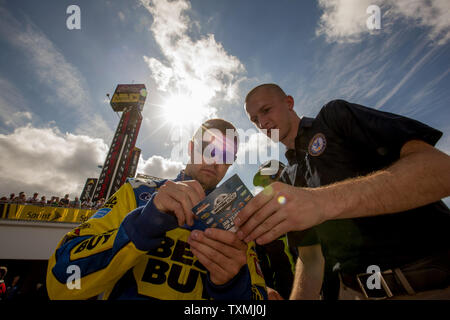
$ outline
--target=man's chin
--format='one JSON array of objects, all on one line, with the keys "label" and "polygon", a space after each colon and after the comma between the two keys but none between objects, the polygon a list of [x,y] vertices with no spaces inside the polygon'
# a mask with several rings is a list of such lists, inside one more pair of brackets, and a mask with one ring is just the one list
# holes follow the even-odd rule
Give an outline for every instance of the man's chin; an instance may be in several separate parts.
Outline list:
[{"label": "man's chin", "polygon": [[216,177],[202,171],[201,171],[197,179],[203,187],[206,190],[215,188],[218,183]]}]

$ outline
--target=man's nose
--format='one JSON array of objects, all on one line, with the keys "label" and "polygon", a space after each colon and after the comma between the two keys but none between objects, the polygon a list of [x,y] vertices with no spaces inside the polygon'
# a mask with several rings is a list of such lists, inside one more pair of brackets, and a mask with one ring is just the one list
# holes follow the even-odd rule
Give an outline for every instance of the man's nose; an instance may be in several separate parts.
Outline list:
[{"label": "man's nose", "polygon": [[262,129],[268,129],[269,126],[269,122],[266,118],[262,118],[259,123],[259,128]]}]

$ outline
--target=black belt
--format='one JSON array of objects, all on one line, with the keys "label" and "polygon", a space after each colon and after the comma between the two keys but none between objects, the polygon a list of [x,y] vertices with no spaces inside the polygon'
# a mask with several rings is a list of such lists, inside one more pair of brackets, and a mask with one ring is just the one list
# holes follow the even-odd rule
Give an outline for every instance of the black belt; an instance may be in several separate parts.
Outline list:
[{"label": "black belt", "polygon": [[[401,268],[395,268],[383,271],[379,273],[363,273],[355,275],[350,275],[342,273],[340,274],[342,281],[346,286],[363,293],[366,298],[371,299],[386,299],[394,296],[411,295],[421,292],[432,290],[447,288],[450,284],[450,275],[449,254],[439,257],[427,258]],[[374,286],[374,284],[379,284],[379,286]]]}]

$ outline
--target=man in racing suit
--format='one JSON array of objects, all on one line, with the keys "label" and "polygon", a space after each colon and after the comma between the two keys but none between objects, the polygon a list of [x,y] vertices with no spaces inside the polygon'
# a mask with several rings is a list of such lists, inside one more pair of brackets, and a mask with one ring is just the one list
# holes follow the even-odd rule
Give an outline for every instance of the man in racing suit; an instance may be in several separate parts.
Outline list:
[{"label": "man in racing suit", "polygon": [[[203,151],[200,163],[193,161],[173,180],[147,180],[129,179],[90,219],[67,234],[61,241],[49,261],[47,273],[47,287],[50,299],[86,299],[103,294],[102,299],[166,299],[170,300],[219,299],[262,299],[267,297],[264,279],[261,274],[253,242],[248,245],[238,239],[234,233],[219,229],[205,229],[199,220],[194,219],[192,208],[210,192],[224,176],[231,164],[218,161],[205,161],[205,144],[214,144],[213,153],[225,156],[231,149],[234,157],[237,151],[237,138],[230,142],[225,136],[228,130],[235,130],[234,126],[221,119],[213,119],[205,122],[197,132],[201,132],[201,143],[195,138],[189,142],[189,154],[193,160],[193,155]],[[211,133],[213,138],[204,141],[205,133]]]}]

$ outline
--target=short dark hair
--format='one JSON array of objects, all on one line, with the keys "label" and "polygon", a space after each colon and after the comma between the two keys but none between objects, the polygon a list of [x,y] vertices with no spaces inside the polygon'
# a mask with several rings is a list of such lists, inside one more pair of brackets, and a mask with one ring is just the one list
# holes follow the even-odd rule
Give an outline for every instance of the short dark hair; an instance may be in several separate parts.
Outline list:
[{"label": "short dark hair", "polygon": [[234,125],[227,121],[223,119],[219,118],[213,118],[215,119],[210,119],[204,122],[197,130],[194,135],[195,136],[199,134],[201,129],[201,131],[202,137],[204,132],[210,129],[217,129],[225,135],[228,128],[229,129],[236,131],[237,130],[234,126]]}]

